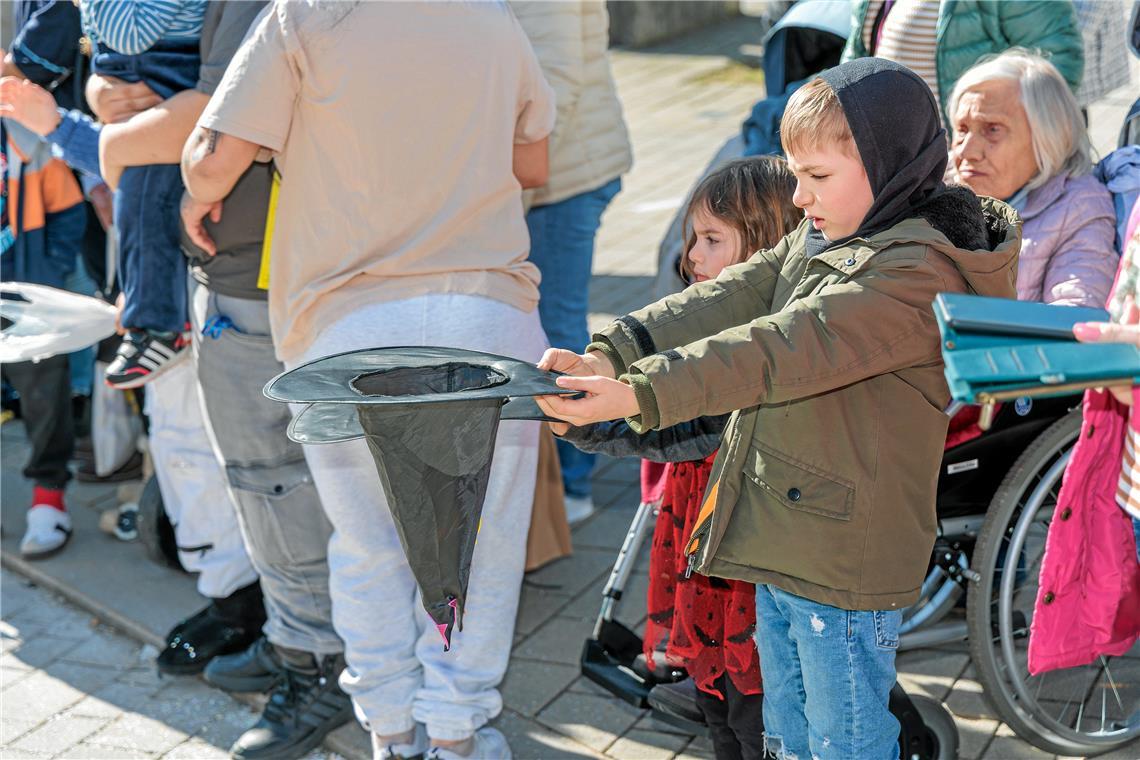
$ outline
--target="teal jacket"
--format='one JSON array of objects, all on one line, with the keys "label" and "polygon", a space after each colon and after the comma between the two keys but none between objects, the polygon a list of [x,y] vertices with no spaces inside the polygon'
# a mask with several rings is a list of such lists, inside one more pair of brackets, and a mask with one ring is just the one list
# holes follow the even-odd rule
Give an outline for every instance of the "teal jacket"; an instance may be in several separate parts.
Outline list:
[{"label": "teal jacket", "polygon": [[[936,68],[942,109],[946,114],[948,100],[954,85],[964,72],[984,56],[999,53],[1011,47],[1018,46],[1044,53],[1056,67],[1075,92],[1082,79],[1084,64],[1082,39],[1072,3],[1068,0],[1019,0],[1013,3],[994,0],[941,0],[937,30]],[[863,39],[863,27],[872,0],[853,0],[852,28],[843,55],[844,61],[869,55]]]}]

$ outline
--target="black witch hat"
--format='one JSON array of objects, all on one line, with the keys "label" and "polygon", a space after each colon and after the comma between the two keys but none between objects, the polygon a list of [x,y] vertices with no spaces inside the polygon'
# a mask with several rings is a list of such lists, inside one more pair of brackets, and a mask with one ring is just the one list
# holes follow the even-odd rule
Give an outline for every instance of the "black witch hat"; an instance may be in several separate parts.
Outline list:
[{"label": "black witch hat", "polygon": [[576,393],[555,385],[556,375],[514,358],[461,349],[429,347],[393,347],[348,352],[313,361],[278,376],[265,385],[264,394],[275,401],[309,404],[291,423],[288,436],[299,443],[329,443],[365,437],[374,459],[407,560],[419,586],[424,606],[449,647],[453,627],[462,621],[471,565],[500,419],[544,419],[532,396]]}]

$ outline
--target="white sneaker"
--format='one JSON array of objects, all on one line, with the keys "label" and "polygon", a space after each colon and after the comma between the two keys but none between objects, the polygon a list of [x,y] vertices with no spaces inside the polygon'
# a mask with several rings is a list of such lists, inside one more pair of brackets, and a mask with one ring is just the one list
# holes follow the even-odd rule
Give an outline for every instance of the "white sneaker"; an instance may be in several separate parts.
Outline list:
[{"label": "white sneaker", "polygon": [[591,496],[586,496],[582,497],[567,495],[564,498],[566,515],[568,522],[571,526],[575,526],[590,517],[595,511],[595,506]]},{"label": "white sneaker", "polygon": [[473,737],[474,747],[469,755],[461,755],[441,747],[433,747],[426,756],[428,760],[512,760],[511,750],[504,735],[497,729],[490,727],[485,727],[478,730]]},{"label": "white sneaker", "polygon": [[414,758],[420,758],[429,750],[429,742],[424,725],[417,722],[414,729],[414,737],[412,742],[408,744],[391,744],[383,747],[380,743],[380,738],[376,733],[371,734],[373,760],[398,760]]},{"label": "white sneaker", "polygon": [[70,516],[67,512],[43,504],[34,506],[28,510],[26,520],[27,526],[25,534],[20,544],[20,554],[26,558],[44,558],[62,549],[68,541],[72,533]]}]

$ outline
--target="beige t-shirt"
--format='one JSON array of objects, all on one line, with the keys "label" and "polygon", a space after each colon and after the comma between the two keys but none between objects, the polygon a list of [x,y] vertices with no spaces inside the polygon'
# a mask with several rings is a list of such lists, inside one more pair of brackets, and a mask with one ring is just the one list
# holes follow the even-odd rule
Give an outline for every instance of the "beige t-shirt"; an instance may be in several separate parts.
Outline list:
[{"label": "beige t-shirt", "polygon": [[521,29],[504,5],[496,3],[328,2],[324,0],[280,1],[252,28],[198,124],[262,145],[275,152],[282,179],[270,264],[269,308],[278,358],[291,362],[306,350],[322,328],[369,303],[435,293],[479,294],[530,312],[537,304],[539,272],[527,259],[529,248],[519,185],[512,172],[512,145],[535,142],[549,135],[555,121],[555,98]]}]

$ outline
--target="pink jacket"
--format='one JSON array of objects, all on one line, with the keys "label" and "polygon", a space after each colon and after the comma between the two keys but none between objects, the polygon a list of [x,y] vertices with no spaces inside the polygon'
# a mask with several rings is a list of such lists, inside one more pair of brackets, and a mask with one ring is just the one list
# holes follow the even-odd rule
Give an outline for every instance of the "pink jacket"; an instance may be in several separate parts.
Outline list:
[{"label": "pink jacket", "polygon": [[1017,291],[1019,300],[1072,305],[1102,307],[1106,303],[1119,260],[1119,253],[1115,248],[1115,213],[1111,194],[1104,185],[1090,174],[1074,179],[1062,175],[1029,192],[1025,207],[1021,214],[1023,221],[1023,240],[1018,266]]},{"label": "pink jacket", "polygon": [[[1106,391],[1087,391],[1084,399],[1082,428],[1063,479],[1062,487],[1048,534],[1029,641],[1028,662],[1030,673],[1086,665],[1100,655],[1118,655],[1128,650],[1140,635],[1140,563],[1137,559],[1136,537],[1131,520],[1115,501],[1129,411]],[[1140,204],[1136,206],[1129,221],[1128,240],[1140,222]],[[1133,389],[1133,403],[1140,409],[1140,386]],[[1132,415],[1132,423],[1137,425],[1140,415]]]}]

